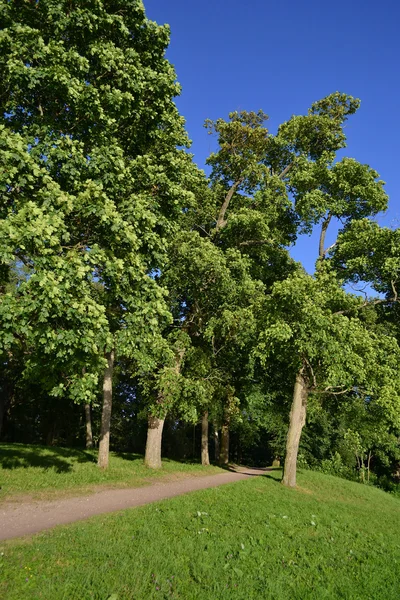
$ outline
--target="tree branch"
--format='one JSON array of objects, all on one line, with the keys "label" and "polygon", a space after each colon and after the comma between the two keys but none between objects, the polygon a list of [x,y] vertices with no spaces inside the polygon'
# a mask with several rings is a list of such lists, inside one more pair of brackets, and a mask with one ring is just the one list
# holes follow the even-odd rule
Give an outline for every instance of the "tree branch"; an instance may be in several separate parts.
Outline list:
[{"label": "tree branch", "polygon": [[306,358],[302,359],[305,361],[311,373],[311,374],[313,381],[313,387],[316,388],[317,388],[317,382],[316,377],[311,364]]},{"label": "tree branch", "polygon": [[347,314],[348,313],[355,309],[358,310],[363,308],[367,306],[376,306],[374,305],[389,303],[398,301],[397,293],[394,289],[395,295],[393,298],[387,299],[377,299],[366,301],[362,304],[357,307],[352,308],[346,310],[338,311],[332,314],[332,316],[339,315]]},{"label": "tree branch", "polygon": [[280,173],[278,177],[281,179],[286,175],[293,166],[293,163],[290,163],[290,164],[286,166],[284,170]]},{"label": "tree branch", "polygon": [[324,258],[326,253],[328,250],[327,249],[324,253],[324,248],[326,233],[332,217],[332,213],[329,213],[327,217],[323,222],[320,236],[319,247],[319,256],[320,258]]},{"label": "tree branch", "polygon": [[22,253],[18,252],[16,252],[15,255],[24,265],[30,268],[33,268],[34,266],[34,262],[26,258],[25,257]]},{"label": "tree branch", "polygon": [[343,390],[338,391],[334,391],[329,387],[324,390],[320,390],[320,391],[316,390],[309,392],[311,393],[318,394],[322,394],[341,395],[352,391],[352,388],[348,388]]},{"label": "tree branch", "polygon": [[226,225],[225,215],[228,208],[231,200],[236,190],[243,181],[243,178],[241,178],[232,185],[225,198],[221,208],[219,214],[216,226],[216,230],[217,232]]},{"label": "tree branch", "polygon": [[337,245],[337,241],[336,240],[333,244],[326,249],[324,250],[323,254],[323,258],[325,258],[325,257],[328,253],[331,250]]},{"label": "tree branch", "polygon": [[393,301],[396,302],[398,301],[398,294],[394,284],[394,282],[395,281],[391,280],[391,285],[393,293]]},{"label": "tree branch", "polygon": [[255,246],[268,244],[272,244],[272,240],[247,240],[245,241],[241,242],[240,241],[239,246]]}]

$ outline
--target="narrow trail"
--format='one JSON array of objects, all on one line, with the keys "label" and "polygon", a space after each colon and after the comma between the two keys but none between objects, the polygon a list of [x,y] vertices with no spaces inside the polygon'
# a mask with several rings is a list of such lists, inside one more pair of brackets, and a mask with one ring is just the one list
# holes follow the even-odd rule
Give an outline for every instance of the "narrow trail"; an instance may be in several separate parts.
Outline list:
[{"label": "narrow trail", "polygon": [[220,474],[198,477],[189,477],[179,481],[151,484],[145,487],[118,489],[110,489],[79,497],[50,501],[43,501],[15,503],[5,503],[0,506],[0,540],[4,540],[34,534],[53,527],[86,519],[92,516],[140,506],[164,499],[170,498],[190,492],[215,487],[245,479],[252,476],[264,475],[269,469],[259,469],[244,467],[232,467],[229,471]]}]

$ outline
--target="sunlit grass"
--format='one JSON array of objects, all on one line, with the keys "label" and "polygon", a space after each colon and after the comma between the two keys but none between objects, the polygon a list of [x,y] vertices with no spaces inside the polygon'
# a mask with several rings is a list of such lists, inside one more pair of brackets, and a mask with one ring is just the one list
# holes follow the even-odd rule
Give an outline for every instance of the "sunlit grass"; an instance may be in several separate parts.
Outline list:
[{"label": "sunlit grass", "polygon": [[156,471],[146,468],[141,455],[111,453],[109,469],[103,471],[97,467],[97,452],[93,451],[65,448],[52,448],[41,446],[31,446],[16,444],[0,444],[0,501],[16,495],[27,494],[34,497],[49,498],[67,494],[69,495],[86,492],[98,486],[115,487],[139,486],[164,477],[191,475],[201,475],[222,472],[219,468],[213,466],[205,468],[198,464],[184,463],[168,460],[164,460],[162,470]]},{"label": "sunlit grass", "polygon": [[394,600],[399,598],[400,565],[400,500],[377,489],[313,472],[300,473],[298,490],[285,489],[278,482],[279,472],[260,477],[251,477],[244,481],[198,492],[139,508],[99,517],[38,535],[28,540],[12,541],[2,544],[0,597],[9,600],[41,599],[50,600],[137,600],[179,598],[185,600],[255,599],[292,600],[324,599],[371,600]]}]

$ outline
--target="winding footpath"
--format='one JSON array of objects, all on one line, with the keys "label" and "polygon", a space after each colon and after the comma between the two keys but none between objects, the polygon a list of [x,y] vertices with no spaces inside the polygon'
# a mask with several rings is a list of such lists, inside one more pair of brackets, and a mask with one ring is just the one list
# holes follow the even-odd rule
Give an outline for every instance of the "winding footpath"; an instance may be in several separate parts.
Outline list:
[{"label": "winding footpath", "polygon": [[21,502],[7,502],[0,505],[0,540],[4,540],[34,534],[53,527],[86,519],[92,516],[136,507],[199,490],[211,488],[245,479],[252,476],[264,475],[268,469],[258,469],[243,467],[235,467],[224,473],[214,475],[190,477],[177,481],[151,484],[145,487],[118,489],[110,489],[83,496],[51,501]]}]

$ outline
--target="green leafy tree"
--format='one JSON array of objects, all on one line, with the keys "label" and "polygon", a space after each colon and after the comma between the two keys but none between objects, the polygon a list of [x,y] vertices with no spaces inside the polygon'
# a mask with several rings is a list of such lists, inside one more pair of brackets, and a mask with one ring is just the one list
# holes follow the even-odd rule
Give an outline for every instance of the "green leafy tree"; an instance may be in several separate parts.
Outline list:
[{"label": "green leafy tree", "polygon": [[6,354],[21,343],[27,356],[26,369],[41,372],[53,395],[67,393],[78,402],[89,402],[96,393],[99,374],[103,370],[103,412],[98,465],[107,467],[114,361],[127,355],[137,368],[147,369],[164,344],[160,330],[171,319],[164,291],[152,275],[163,263],[168,240],[181,209],[191,200],[190,186],[199,176],[184,148],[189,143],[173,99],[179,92],[173,68],[164,57],[170,31],[146,19],[141,0],[83,3],[62,1],[18,2],[0,2],[0,75],[2,81],[0,143],[0,256],[2,280],[13,265],[25,264],[26,276],[16,290],[1,293],[1,347]]},{"label": "green leafy tree", "polygon": [[358,316],[363,304],[362,298],[347,294],[337,283],[336,274],[327,269],[321,269],[315,278],[300,271],[283,282],[276,283],[270,296],[266,299],[265,318],[265,330],[260,336],[257,353],[268,369],[268,362],[272,357],[275,369],[279,362],[295,379],[286,449],[283,483],[291,487],[296,485],[296,469],[300,438],[306,419],[308,398],[311,393],[320,397],[348,395],[374,402],[385,414],[386,420],[395,423],[398,418],[400,391],[397,366],[400,355],[398,344],[393,336],[371,330]]},{"label": "green leafy tree", "polygon": [[[338,162],[335,161],[336,152],[347,145],[343,127],[348,117],[358,109],[359,101],[349,96],[337,92],[313,104],[306,116],[295,116],[281,126],[270,150],[271,173],[280,172],[284,182],[290,191],[300,226],[306,233],[318,224],[321,228],[318,252],[319,259],[317,267],[317,285],[325,285],[325,277],[322,262],[335,246],[325,247],[326,234],[330,224],[335,218],[341,225],[341,231],[348,229],[354,222],[373,215],[386,208],[387,198],[377,173],[367,165],[362,165],[353,159],[345,158]],[[297,453],[302,427],[304,426],[307,397],[309,385],[304,379],[308,359],[306,353],[300,362],[297,374],[289,427],[285,468],[283,482],[287,485],[295,486]],[[299,298],[304,290],[302,277],[297,276],[289,280],[290,284],[299,281]],[[330,292],[334,298],[337,294],[330,285]],[[311,328],[309,332],[311,342],[314,333]],[[279,169],[273,168],[274,160]],[[304,331],[308,329],[304,320]],[[315,330],[319,330],[316,320]],[[322,271],[318,277],[318,270]]]}]

